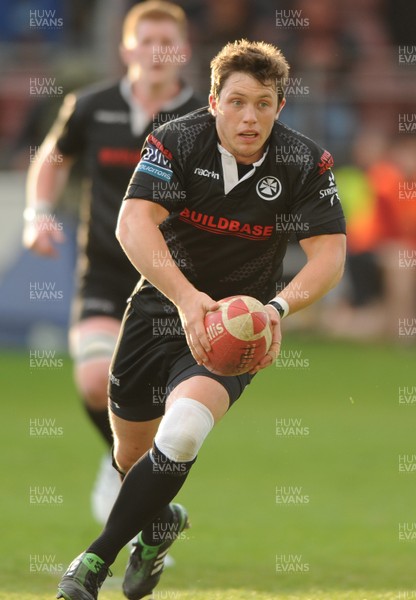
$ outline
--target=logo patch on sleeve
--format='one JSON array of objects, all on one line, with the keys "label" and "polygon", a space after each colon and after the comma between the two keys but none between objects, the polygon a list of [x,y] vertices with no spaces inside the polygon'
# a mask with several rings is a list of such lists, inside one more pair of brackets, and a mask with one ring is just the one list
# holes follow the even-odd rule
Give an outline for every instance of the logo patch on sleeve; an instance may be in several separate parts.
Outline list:
[{"label": "logo patch on sleeve", "polygon": [[334,165],[334,161],[332,156],[329,152],[325,150],[320,159],[320,161],[318,164],[319,174],[321,175],[324,173]]},{"label": "logo patch on sleeve", "polygon": [[137,167],[136,171],[140,171],[157,178],[169,182],[171,179],[173,174],[172,170],[154,164],[144,160],[141,160]]},{"label": "logo patch on sleeve", "polygon": [[321,199],[329,197],[330,205],[333,206],[335,201],[340,201],[337,188],[335,182],[334,174],[330,171],[328,179],[328,188],[319,190],[319,195]]},{"label": "logo patch on sleeve", "polygon": [[173,156],[171,152],[166,148],[164,146],[158,139],[151,134],[150,134],[148,138],[148,141],[156,147],[167,159],[172,160]]},{"label": "logo patch on sleeve", "polygon": [[140,171],[167,182],[171,180],[173,174],[172,165],[170,161],[161,150],[153,145],[147,145],[142,152],[142,158],[135,171]]}]

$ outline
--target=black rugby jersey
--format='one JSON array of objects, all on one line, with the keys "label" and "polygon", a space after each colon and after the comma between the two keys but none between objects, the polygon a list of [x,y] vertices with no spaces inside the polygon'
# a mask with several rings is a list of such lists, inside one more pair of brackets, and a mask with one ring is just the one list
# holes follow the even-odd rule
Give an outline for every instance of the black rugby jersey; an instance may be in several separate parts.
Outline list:
[{"label": "black rugby jersey", "polygon": [[[177,265],[193,285],[216,300],[235,294],[250,294],[265,303],[275,296],[277,283],[282,276],[283,260],[289,238],[294,233],[299,240],[322,234],[345,233],[345,222],[331,167],[333,163],[331,155],[308,138],[277,121],[274,126],[264,155],[248,172],[240,171],[233,156],[218,144],[214,116],[203,108],[163,126],[148,136],[141,157],[127,191],[126,198],[140,198],[159,203],[171,213],[159,227]],[[137,286],[133,301],[134,306],[152,315],[175,312],[174,306],[143,278]],[[153,261],[161,265],[169,258],[154,256]]]},{"label": "black rugby jersey", "polygon": [[132,110],[121,89],[122,81],[114,84],[96,84],[76,94],[71,94],[66,98],[53,130],[57,138],[57,147],[63,155],[81,158],[86,176],[81,214],[81,233],[79,237],[80,263],[79,267],[81,278],[98,277],[112,287],[112,294],[117,293],[124,298],[128,296],[137,282],[138,274],[122,250],[115,236],[116,225],[121,203],[132,172],[140,158],[140,152],[147,135],[158,126],[202,106],[189,87],[184,87],[181,93],[147,124],[142,132],[135,134],[132,130]]}]

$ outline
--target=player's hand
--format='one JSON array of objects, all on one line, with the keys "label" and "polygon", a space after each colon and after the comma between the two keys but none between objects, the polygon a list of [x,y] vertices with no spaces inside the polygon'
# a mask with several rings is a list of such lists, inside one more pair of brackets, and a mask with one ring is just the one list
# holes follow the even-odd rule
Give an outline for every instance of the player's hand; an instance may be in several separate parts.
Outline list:
[{"label": "player's hand", "polygon": [[195,290],[195,293],[188,295],[180,301],[180,305],[177,306],[188,345],[194,358],[199,365],[210,367],[209,359],[207,354],[211,349],[208,337],[205,328],[204,319],[207,312],[215,310],[219,308],[219,304],[206,294]]},{"label": "player's hand", "polygon": [[263,369],[273,364],[280,352],[281,340],[282,339],[280,324],[281,318],[275,309],[271,306],[265,305],[265,308],[269,315],[272,328],[272,343],[267,353],[249,373],[254,374]]},{"label": "player's hand", "polygon": [[48,221],[43,217],[39,218],[36,218],[32,221],[26,223],[23,232],[23,245],[28,249],[41,256],[55,258],[60,254],[57,249],[57,245],[61,244],[65,241],[65,237],[58,224],[52,220]]}]

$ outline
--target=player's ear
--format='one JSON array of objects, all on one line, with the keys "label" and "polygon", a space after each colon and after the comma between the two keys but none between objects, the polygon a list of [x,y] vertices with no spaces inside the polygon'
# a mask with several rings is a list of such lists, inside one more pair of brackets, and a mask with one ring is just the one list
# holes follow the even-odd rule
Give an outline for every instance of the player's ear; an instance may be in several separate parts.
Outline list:
[{"label": "player's ear", "polygon": [[210,94],[209,97],[209,105],[211,114],[215,117],[217,113],[217,100],[213,94]]},{"label": "player's ear", "polygon": [[276,121],[279,118],[280,114],[280,113],[284,107],[286,103],[286,99],[284,97],[281,101],[279,106],[278,107],[276,115]]}]

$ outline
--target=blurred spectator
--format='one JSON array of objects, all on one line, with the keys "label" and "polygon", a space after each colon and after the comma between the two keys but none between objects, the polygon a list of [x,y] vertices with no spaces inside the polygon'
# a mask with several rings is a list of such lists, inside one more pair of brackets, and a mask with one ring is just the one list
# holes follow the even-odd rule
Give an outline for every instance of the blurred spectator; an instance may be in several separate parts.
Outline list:
[{"label": "blurred spectator", "polygon": [[351,285],[349,301],[353,307],[359,307],[379,298],[382,292],[380,269],[374,251],[380,238],[375,215],[379,190],[375,184],[374,177],[370,177],[370,171],[377,165],[383,164],[388,148],[388,139],[381,131],[365,129],[355,140],[353,146],[353,164],[337,169],[337,175],[342,179],[338,183],[340,193],[345,203],[348,214],[348,267]]},{"label": "blurred spectator", "polygon": [[[375,219],[379,237],[377,248],[377,255],[383,274],[384,296],[383,300],[384,314],[383,330],[391,339],[401,335],[399,325],[400,319],[410,324],[416,311],[416,279],[415,275],[416,259],[416,141],[413,136],[400,136],[393,141],[389,161],[377,163],[369,171],[370,179],[376,191],[377,197]],[[403,341],[410,340],[405,335]]]},{"label": "blurred spectator", "polygon": [[416,307],[416,279],[414,274],[416,266],[416,140],[411,136],[398,136],[392,139],[374,131],[365,133],[355,141],[355,164],[337,170],[337,179],[340,195],[343,199],[348,223],[348,253],[347,272],[350,284],[347,305],[344,301],[336,308],[337,316],[327,315],[327,326],[337,333],[344,336],[365,339],[370,337],[387,338],[397,341],[410,340],[405,336],[401,338],[399,327],[400,320],[411,323]]}]

